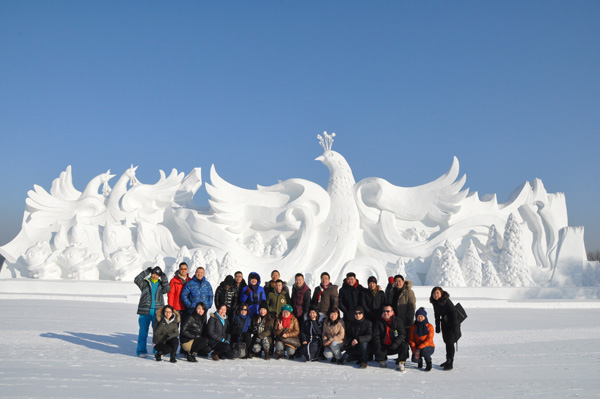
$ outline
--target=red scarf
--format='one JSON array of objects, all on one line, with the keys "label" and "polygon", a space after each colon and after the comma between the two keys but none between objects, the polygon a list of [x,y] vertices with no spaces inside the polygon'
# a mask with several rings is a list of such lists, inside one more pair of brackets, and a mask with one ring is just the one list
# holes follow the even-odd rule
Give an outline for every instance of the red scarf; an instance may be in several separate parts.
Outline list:
[{"label": "red scarf", "polygon": [[282,324],[283,328],[287,328],[289,329],[291,324],[292,314],[289,314],[291,315],[287,318],[281,316]]},{"label": "red scarf", "polygon": [[324,287],[322,283],[321,282],[320,287],[321,288],[318,294],[317,301],[318,302],[320,301],[321,295],[325,289],[327,289],[330,285],[331,287],[331,283],[330,283],[325,286]]},{"label": "red scarf", "polygon": [[390,317],[390,321],[386,320],[382,317],[382,320],[385,322],[386,326],[386,335],[383,344],[388,346],[392,344],[392,342],[390,332],[392,320]]}]

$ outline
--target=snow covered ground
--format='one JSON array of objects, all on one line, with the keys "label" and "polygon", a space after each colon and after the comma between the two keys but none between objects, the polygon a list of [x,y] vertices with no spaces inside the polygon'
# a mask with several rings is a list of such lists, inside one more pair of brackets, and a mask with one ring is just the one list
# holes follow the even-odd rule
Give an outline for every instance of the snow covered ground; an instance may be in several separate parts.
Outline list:
[{"label": "snow covered ground", "polygon": [[[165,394],[171,397],[212,396],[244,398],[262,397],[283,398],[383,398],[388,397],[403,398],[422,397],[435,398],[586,397],[600,397],[600,308],[561,309],[479,308],[467,309],[470,317],[465,321],[453,372],[437,368],[428,373],[416,369],[414,364],[408,363],[407,372],[402,374],[392,368],[382,369],[371,363],[369,369],[361,370],[355,365],[339,366],[324,362],[308,364],[300,361],[251,359],[215,362],[206,358],[192,364],[180,359],[175,365],[165,361],[158,363],[151,357],[142,360],[134,355],[138,328],[135,304],[54,300],[4,299],[0,312],[0,338],[4,345],[0,353],[0,398],[22,397],[67,398],[98,397],[147,397]],[[436,335],[435,366],[444,360],[442,336]]]}]

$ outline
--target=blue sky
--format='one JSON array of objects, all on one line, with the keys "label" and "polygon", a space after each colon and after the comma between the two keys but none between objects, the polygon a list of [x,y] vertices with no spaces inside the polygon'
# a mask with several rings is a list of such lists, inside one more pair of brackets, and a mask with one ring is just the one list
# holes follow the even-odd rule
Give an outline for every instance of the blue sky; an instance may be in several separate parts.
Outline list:
[{"label": "blue sky", "polygon": [[[139,165],[137,177],[146,184],[158,180],[158,169],[188,171],[202,166],[205,181],[212,163],[223,178],[246,189],[298,176],[326,186],[328,170],[313,159],[322,152],[315,136],[325,130],[338,133],[333,148],[347,157],[357,180],[374,175],[401,186],[423,185],[449,169],[453,154],[458,157],[469,188],[482,194],[495,192],[502,202],[522,182],[540,177],[549,192],[565,192],[571,226],[585,225],[587,250],[600,249],[600,1],[455,1],[451,2],[277,1],[176,2],[150,1],[0,1],[0,187],[0,245],[12,240],[20,228],[27,192],[35,183],[47,188],[67,165],[73,165],[74,185],[81,191],[92,177],[109,169],[120,175],[132,164]],[[202,187],[196,201],[205,205],[206,197]]]}]

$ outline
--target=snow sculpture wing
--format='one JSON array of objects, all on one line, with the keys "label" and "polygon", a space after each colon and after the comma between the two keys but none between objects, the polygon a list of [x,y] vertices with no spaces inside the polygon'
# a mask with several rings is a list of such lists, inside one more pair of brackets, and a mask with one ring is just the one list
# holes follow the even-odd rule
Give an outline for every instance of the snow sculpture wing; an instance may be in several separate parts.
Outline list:
[{"label": "snow sculpture wing", "polygon": [[146,221],[157,223],[162,222],[164,210],[171,205],[173,199],[183,180],[184,173],[178,173],[174,168],[168,178],[163,171],[159,170],[160,178],[158,182],[154,184],[136,184],[124,194],[121,200],[121,209],[130,217],[139,218]]},{"label": "snow sculpture wing", "polygon": [[460,202],[467,196],[468,190],[460,191],[466,180],[465,174],[458,181],[459,165],[458,161],[455,156],[450,170],[435,181],[419,186],[413,187],[404,187],[396,186],[381,178],[367,178],[357,183],[356,188],[357,203],[362,214],[374,223],[378,220],[380,212],[384,210],[391,212],[399,219],[409,221],[422,221],[426,220],[438,224],[443,224],[447,222],[451,215],[460,209]]},{"label": "snow sculpture wing", "polygon": [[227,230],[233,233],[243,233],[249,230],[260,231],[274,230],[281,231],[294,231],[300,228],[302,220],[299,209],[312,215],[316,224],[320,224],[326,217],[329,211],[330,200],[326,191],[319,185],[303,179],[289,179],[268,187],[258,186],[256,190],[243,189],[235,186],[222,179],[217,173],[213,165],[210,172],[211,182],[206,184],[206,189],[210,197],[209,202],[213,211],[214,221],[225,226]]}]

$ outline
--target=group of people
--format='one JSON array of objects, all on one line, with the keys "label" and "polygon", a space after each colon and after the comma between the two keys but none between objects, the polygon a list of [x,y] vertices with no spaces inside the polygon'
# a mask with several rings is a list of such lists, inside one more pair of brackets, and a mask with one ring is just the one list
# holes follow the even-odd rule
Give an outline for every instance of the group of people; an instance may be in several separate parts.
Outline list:
[{"label": "group of people", "polygon": [[[175,362],[178,348],[188,361],[197,362],[196,356],[211,356],[213,360],[257,357],[272,358],[303,358],[307,361],[329,360],[340,365],[354,361],[365,369],[373,358],[383,367],[387,367],[388,356],[397,355],[395,362],[398,370],[404,372],[410,349],[411,360],[426,371],[432,370],[432,356],[435,350],[434,333],[441,333],[446,347],[446,361],[439,366],[444,370],[453,370],[454,345],[461,336],[459,319],[448,293],[440,287],[433,287],[429,300],[434,309],[435,327],[428,322],[426,310],[422,307],[417,309],[412,284],[401,275],[390,277],[384,290],[373,276],[369,277],[367,287],[362,287],[353,272],[347,273],[341,288],[331,283],[329,273],[321,273],[321,283],[311,292],[301,273],[297,274],[291,291],[276,269],[271,274],[271,280],[262,285],[260,275],[254,272],[248,275],[247,284],[241,271],[226,277],[213,292],[211,284],[206,280],[204,268],[198,267],[191,279],[188,274],[188,265],[182,262],[170,281],[158,266],[144,270],[133,280],[142,292],[138,306],[139,326],[137,356],[147,357],[146,343],[150,325],[153,325],[153,339],[155,359],[161,361],[163,355],[170,355],[170,362]],[[209,316],[208,311],[214,304],[216,311]],[[164,293],[168,298],[168,303],[164,304]]]}]

